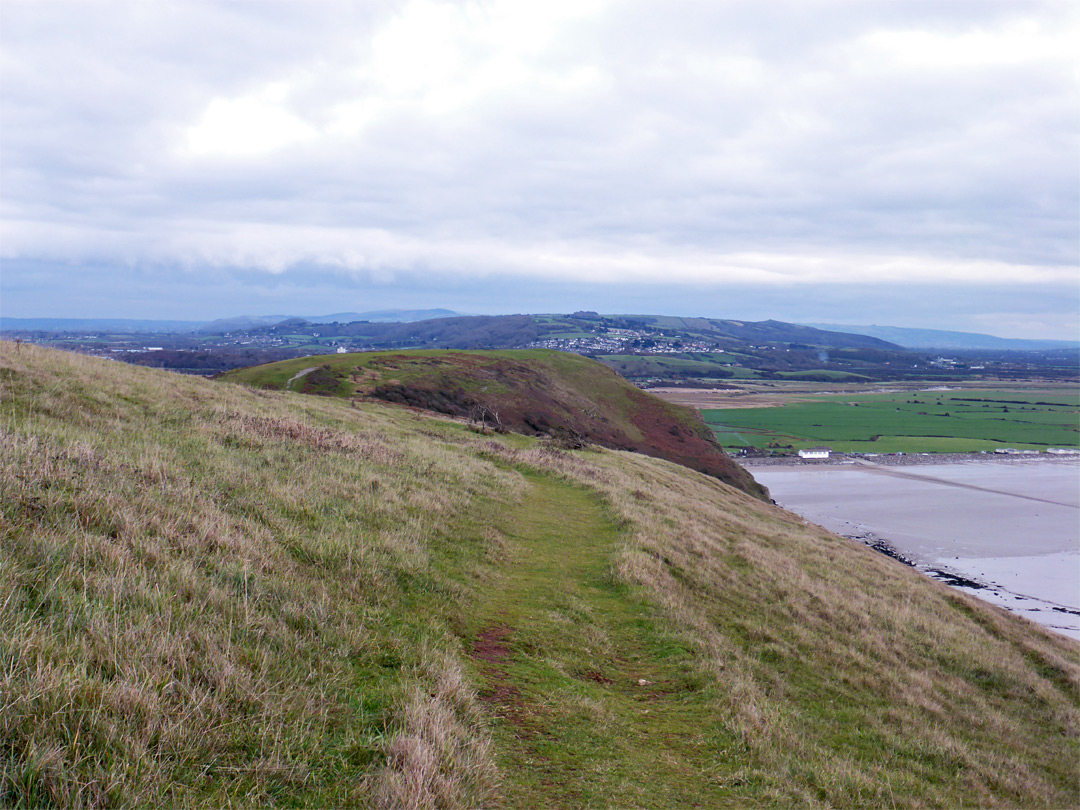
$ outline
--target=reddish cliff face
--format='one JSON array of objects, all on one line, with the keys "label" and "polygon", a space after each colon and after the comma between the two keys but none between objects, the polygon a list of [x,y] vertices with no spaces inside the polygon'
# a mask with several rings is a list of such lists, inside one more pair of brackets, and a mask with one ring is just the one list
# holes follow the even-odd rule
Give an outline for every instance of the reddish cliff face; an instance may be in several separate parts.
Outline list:
[{"label": "reddish cliff face", "polygon": [[427,350],[358,353],[302,358],[227,372],[220,378],[257,387],[356,399],[374,399],[469,419],[508,431],[551,438],[563,447],[578,447],[593,444],[662,458],[715,477],[756,497],[767,500],[767,491],[724,453],[696,410],[669,403],[641,390],[599,362],[574,354],[542,349],[481,351]]},{"label": "reddish cliff face", "polygon": [[482,421],[518,433],[550,436],[567,445],[590,443],[666,459],[717,478],[761,499],[768,494],[749,474],[726,455],[696,411],[664,401],[633,386],[604,365],[584,357],[545,350],[483,352],[404,352],[349,355],[349,364],[334,363],[331,368],[348,368],[354,394]]}]

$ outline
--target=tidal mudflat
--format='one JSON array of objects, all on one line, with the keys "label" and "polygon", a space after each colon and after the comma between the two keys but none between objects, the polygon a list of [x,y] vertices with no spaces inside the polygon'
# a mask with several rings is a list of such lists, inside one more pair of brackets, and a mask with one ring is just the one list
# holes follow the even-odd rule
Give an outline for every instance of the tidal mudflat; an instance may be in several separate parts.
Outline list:
[{"label": "tidal mudflat", "polygon": [[1080,639],[1080,461],[1046,461],[1015,463],[977,460],[965,463],[890,467],[863,462],[858,464],[755,467],[752,471],[779,504],[834,532],[886,549],[931,575],[1073,638]]}]

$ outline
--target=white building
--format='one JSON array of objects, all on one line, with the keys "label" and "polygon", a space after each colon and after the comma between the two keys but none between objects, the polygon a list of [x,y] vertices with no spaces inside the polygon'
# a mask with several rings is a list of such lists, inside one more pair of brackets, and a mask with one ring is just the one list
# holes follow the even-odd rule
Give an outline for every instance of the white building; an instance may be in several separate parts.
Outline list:
[{"label": "white building", "polygon": [[825,447],[815,447],[817,448],[799,450],[798,453],[799,457],[803,459],[829,459],[831,452],[831,448]]}]

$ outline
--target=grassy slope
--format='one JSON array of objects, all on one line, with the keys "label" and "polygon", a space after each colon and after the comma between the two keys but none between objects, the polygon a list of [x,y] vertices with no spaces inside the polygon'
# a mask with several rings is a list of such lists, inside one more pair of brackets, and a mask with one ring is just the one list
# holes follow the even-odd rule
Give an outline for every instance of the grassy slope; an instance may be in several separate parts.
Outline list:
[{"label": "grassy slope", "polygon": [[256,391],[35,348],[3,345],[0,360],[0,483],[3,602],[0,606],[0,802],[17,806],[300,804],[433,807],[632,806],[1075,806],[1080,799],[1076,780],[1078,645],[954,591],[709,478],[664,461],[612,451],[555,452],[524,436],[482,437],[455,423],[376,406]]},{"label": "grassy slope", "polygon": [[705,410],[702,415],[724,443],[731,445],[748,444],[763,447],[772,441],[800,448],[827,442],[836,450],[870,452],[956,452],[988,450],[1007,445],[1019,448],[1080,447],[1077,396],[1045,391],[997,391],[983,390],[944,393],[922,392],[835,397],[768,408]]},{"label": "grassy slope", "polygon": [[[362,353],[285,361],[226,373],[220,379],[279,390],[285,388],[311,393],[344,397],[375,397],[460,416],[471,413],[472,403],[482,403],[497,414],[506,429],[533,434],[569,432],[611,449],[629,449],[674,461],[711,475],[763,498],[766,493],[746,472],[720,451],[714,436],[694,410],[667,403],[636,388],[598,362],[577,355],[548,350],[507,350],[499,351],[423,351]],[[315,369],[300,378],[294,377],[316,365]]]}]

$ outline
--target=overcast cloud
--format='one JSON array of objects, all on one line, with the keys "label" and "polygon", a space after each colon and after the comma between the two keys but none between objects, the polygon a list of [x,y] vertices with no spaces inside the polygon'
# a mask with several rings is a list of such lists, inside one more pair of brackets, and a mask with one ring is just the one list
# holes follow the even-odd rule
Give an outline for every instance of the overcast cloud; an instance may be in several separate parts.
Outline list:
[{"label": "overcast cloud", "polygon": [[[902,0],[697,2],[572,0],[465,2],[120,2],[4,0],[0,16],[3,86],[0,113],[0,252],[4,314],[206,318],[245,312],[328,312],[377,306],[447,305],[473,312],[592,308],[615,312],[638,300],[673,313],[752,317],[731,302],[776,301],[776,318],[815,320],[858,322],[890,294],[906,308],[879,322],[1066,338],[1078,328],[1078,3]],[[936,291],[954,307],[919,306]]]}]

